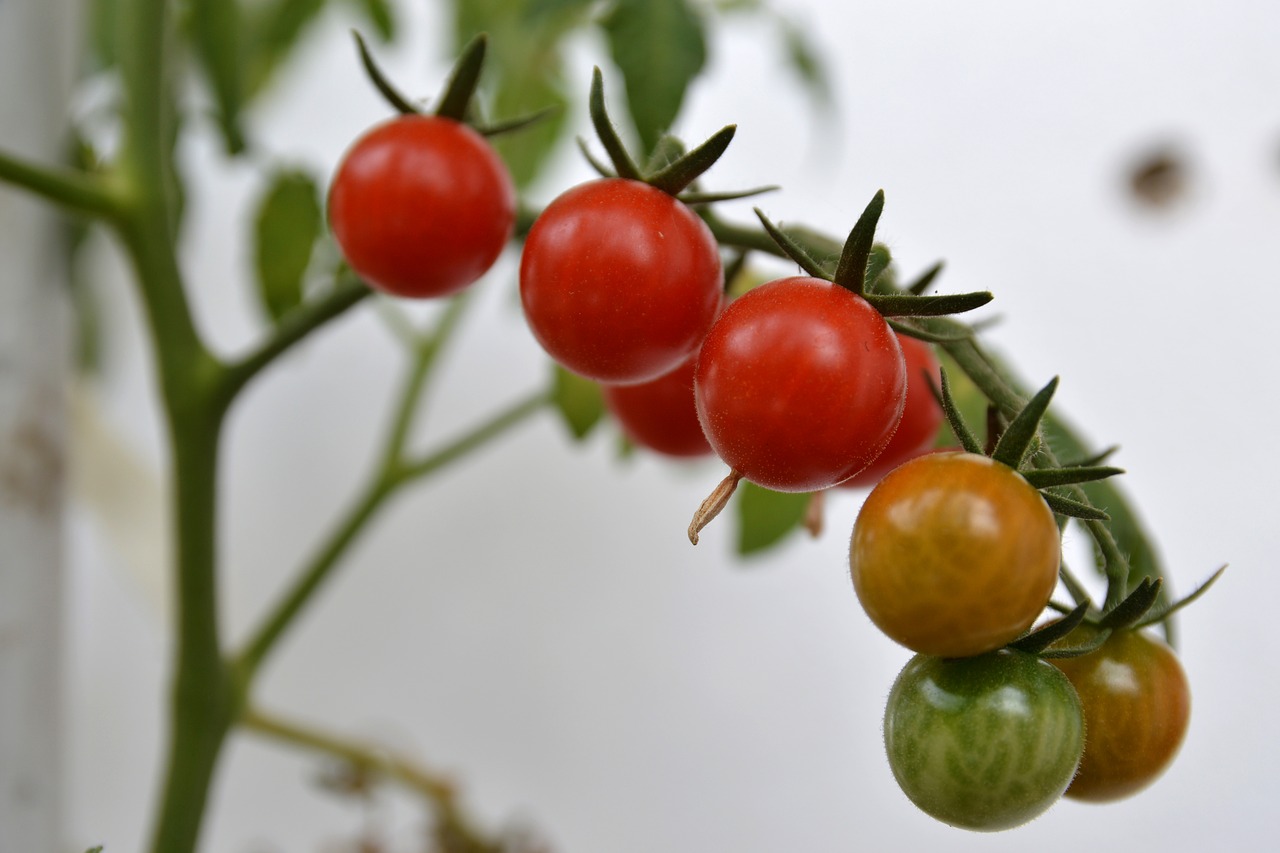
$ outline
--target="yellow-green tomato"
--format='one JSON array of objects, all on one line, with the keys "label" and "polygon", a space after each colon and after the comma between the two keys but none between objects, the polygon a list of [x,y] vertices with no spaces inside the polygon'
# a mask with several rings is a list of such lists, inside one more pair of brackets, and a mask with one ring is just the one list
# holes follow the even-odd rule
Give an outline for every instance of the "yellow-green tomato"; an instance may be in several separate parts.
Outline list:
[{"label": "yellow-green tomato", "polygon": [[1089,735],[1079,772],[1066,794],[1069,798],[1106,803],[1132,795],[1155,781],[1175,758],[1187,731],[1190,715],[1190,693],[1187,678],[1174,652],[1158,639],[1142,631],[1122,630],[1114,632],[1098,650],[1081,657],[1053,661],[1071,681],[1081,699]]},{"label": "yellow-green tomato", "polygon": [[1013,828],[1037,817],[1058,800],[1074,776],[1085,744],[1085,727],[1079,698],[1061,670],[1034,656],[1009,649],[971,658],[949,659],[916,655],[899,674],[888,699],[884,723],[885,744],[890,766],[901,789],[916,806],[940,821],[969,830],[995,831]]},{"label": "yellow-green tomato", "polygon": [[873,622],[892,639],[918,653],[948,657],[972,656],[1002,647],[1025,631],[1043,610],[1057,582],[1061,542],[1054,516],[1039,493],[1015,470],[978,454],[950,452],[920,456],[891,471],[868,496],[855,523],[850,550],[851,575],[859,600]]}]

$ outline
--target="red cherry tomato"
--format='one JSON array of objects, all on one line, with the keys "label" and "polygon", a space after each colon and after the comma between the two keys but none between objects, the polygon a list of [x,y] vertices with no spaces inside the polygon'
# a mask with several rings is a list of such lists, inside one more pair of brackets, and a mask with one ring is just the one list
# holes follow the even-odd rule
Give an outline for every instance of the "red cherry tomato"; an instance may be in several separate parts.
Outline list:
[{"label": "red cherry tomato", "polygon": [[906,373],[901,348],[884,319],[865,300],[844,288],[816,278],[795,277],[772,281],[751,290],[726,308],[703,342],[696,373],[695,394],[699,418],[709,442],[724,461],[750,481],[779,492],[809,492],[831,487],[862,470],[885,449],[901,417],[906,389]]},{"label": "red cherry tomato", "polygon": [[926,372],[940,385],[940,366],[930,344],[910,336],[896,335],[906,364],[907,386],[903,415],[897,430],[880,456],[865,469],[839,485],[851,488],[864,488],[874,486],[888,473],[908,460],[932,451],[941,425],[944,419],[944,414],[924,377]]},{"label": "red cherry tomato", "polygon": [[527,322],[540,344],[557,362],[573,372],[602,383],[627,384],[649,381],[673,370],[695,352],[715,318],[721,302],[722,274],[717,244],[706,225],[684,204],[662,191],[641,182],[623,179],[603,179],[573,187],[553,201],[536,221],[526,239],[520,270],[520,290]]},{"label": "red cherry tomato", "polygon": [[622,386],[602,386],[605,405],[618,422],[624,433],[633,443],[661,454],[676,457],[692,457],[706,455],[712,452],[698,421],[693,392],[696,355],[673,371],[648,382]]},{"label": "red cherry tomato", "polygon": [[1153,783],[1174,760],[1187,731],[1190,715],[1190,691],[1185,673],[1172,649],[1158,639],[1143,631],[1123,630],[1114,632],[1099,649],[1085,656],[1050,661],[1066,674],[1081,699],[1088,735],[1079,771],[1065,795],[1071,798],[1105,803],[1129,796]]},{"label": "red cherry tomato", "polygon": [[334,236],[348,264],[370,285],[391,294],[406,297],[433,297],[455,293],[485,274],[501,252],[514,228],[515,190],[505,166],[484,138],[463,124],[436,116],[406,115],[378,125],[356,141],[344,157],[333,180],[328,199],[329,220]]}]

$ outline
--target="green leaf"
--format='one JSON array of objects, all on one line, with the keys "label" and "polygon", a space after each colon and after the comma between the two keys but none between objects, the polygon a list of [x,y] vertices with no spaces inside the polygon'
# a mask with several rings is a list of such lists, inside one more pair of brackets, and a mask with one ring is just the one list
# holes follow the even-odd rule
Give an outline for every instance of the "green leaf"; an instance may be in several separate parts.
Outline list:
[{"label": "green leaf", "polygon": [[811,95],[823,106],[829,106],[832,102],[832,89],[824,61],[815,45],[809,38],[807,31],[792,21],[782,19],[780,32],[788,65],[795,71]]},{"label": "green leaf", "polygon": [[753,208],[763,227],[770,237],[786,255],[811,276],[829,281],[828,274],[818,261],[809,255],[803,246],[789,235],[773,224],[759,208]]},{"label": "green leaf", "polygon": [[1069,485],[1100,480],[1125,473],[1123,469],[1109,466],[1074,466],[1051,469],[1033,469],[1022,472],[1023,477],[1035,488],[1040,489],[1050,487]]},{"label": "green leaf", "polygon": [[394,39],[397,31],[397,21],[392,4],[386,0],[348,0],[357,7],[372,26],[380,39],[385,42]]},{"label": "green leaf", "polygon": [[213,92],[218,108],[218,118],[227,152],[235,155],[244,149],[245,143],[240,122],[240,112],[244,97],[244,84],[242,79],[240,7],[236,0],[192,0],[192,16],[190,24],[198,55]]},{"label": "green leaf", "polygon": [[671,195],[677,195],[690,185],[717,161],[726,149],[736,132],[736,125],[729,125],[719,131],[705,142],[686,154],[678,160],[649,177],[649,184]]},{"label": "green leaf", "polygon": [[258,276],[259,297],[268,315],[277,322],[303,301],[303,278],[311,260],[313,249],[323,227],[323,218],[317,186],[309,176],[301,172],[287,171],[276,175],[258,209],[255,236],[255,259]]},{"label": "green leaf", "polygon": [[670,129],[680,111],[688,86],[704,67],[707,53],[703,21],[688,0],[618,0],[602,23],[608,40],[612,58],[624,76],[630,116],[646,153],[653,149],[664,132]]},{"label": "green leaf", "polygon": [[605,411],[603,396],[600,387],[595,382],[576,375],[556,364],[555,370],[553,400],[566,425],[577,440],[583,440],[601,420]]},{"label": "green leaf", "polygon": [[992,300],[993,296],[990,292],[983,291],[970,293],[929,296],[918,296],[903,294],[887,294],[867,293],[864,298],[883,315],[889,317],[911,316],[918,317],[933,317],[965,312],[984,306]]},{"label": "green leaf", "polygon": [[782,493],[766,489],[743,479],[739,484],[736,506],[738,525],[737,551],[741,555],[749,555],[772,547],[803,522],[809,502],[812,496],[808,494]]},{"label": "green leaf", "polygon": [[369,50],[364,38],[358,31],[352,31],[356,43],[360,60],[366,75],[375,88],[393,109],[404,115],[411,115],[420,113],[419,109],[391,83],[379,66]]},{"label": "green leaf", "polygon": [[436,115],[462,122],[467,118],[472,98],[475,93],[483,66],[488,43],[487,35],[482,33],[474,36],[462,50],[453,67],[439,104],[436,109]]},{"label": "green leaf", "polygon": [[940,367],[940,384],[936,388],[930,381],[930,388],[935,392],[935,397],[943,409],[946,421],[953,438],[952,444],[958,444],[969,453],[982,454],[982,446],[969,428],[966,416],[951,390],[951,374],[946,367]]},{"label": "green leaf", "polygon": [[1097,521],[1107,521],[1111,518],[1107,512],[1096,507],[1082,503],[1055,493],[1046,491],[1041,493],[1042,498],[1053,512],[1059,515],[1074,518]]},{"label": "green leaf", "polygon": [[567,127],[568,99],[560,44],[579,22],[576,15],[552,14],[553,8],[535,17],[524,12],[527,7],[523,0],[453,0],[454,50],[459,50],[478,33],[487,33],[488,43],[484,80],[477,95],[487,118],[494,125],[550,108],[555,109],[546,118],[515,136],[493,139],[494,146],[507,165],[517,186],[524,187],[536,178]]},{"label": "green leaf", "polygon": [[268,2],[248,5],[245,9],[242,23],[247,55],[245,77],[246,92],[253,94],[262,89],[295,46],[301,41],[301,37],[310,24],[314,23],[325,4],[325,0],[268,0]]},{"label": "green leaf", "polygon": [[525,7],[525,17],[529,20],[536,20],[542,17],[567,13],[575,13],[584,11],[592,5],[595,0],[527,0]]}]

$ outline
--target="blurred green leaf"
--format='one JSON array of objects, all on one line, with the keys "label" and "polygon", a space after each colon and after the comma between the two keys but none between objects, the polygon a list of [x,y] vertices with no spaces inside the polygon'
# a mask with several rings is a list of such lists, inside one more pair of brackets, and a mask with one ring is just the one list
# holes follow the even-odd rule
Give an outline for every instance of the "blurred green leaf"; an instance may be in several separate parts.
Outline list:
[{"label": "blurred green leaf", "polygon": [[315,243],[323,228],[323,218],[317,186],[309,176],[300,172],[286,171],[275,176],[259,207],[256,223],[255,261],[258,275],[259,297],[268,315],[277,322],[302,302],[304,276],[310,263]]},{"label": "blurred green leaf", "polygon": [[554,403],[572,434],[579,440],[584,439],[601,420],[605,411],[603,396],[599,387],[595,382],[576,375],[555,364],[554,389]]},{"label": "blurred green leaf", "polygon": [[663,133],[671,127],[679,113],[689,84],[701,71],[707,59],[703,20],[687,0],[619,0],[601,23],[608,38],[612,58],[624,77],[630,115],[643,147],[645,156],[654,149]]},{"label": "blurred green leaf", "polygon": [[395,37],[397,30],[397,22],[393,5],[387,0],[348,0],[359,10],[373,27],[375,32],[382,41],[390,41]]},{"label": "blurred green leaf", "polygon": [[245,77],[245,89],[249,95],[255,94],[265,86],[274,72],[296,45],[307,26],[315,21],[325,4],[325,0],[269,0],[246,8],[243,22],[247,62]]},{"label": "blurred green leaf", "polygon": [[831,86],[821,54],[810,39],[807,30],[784,18],[781,22],[780,32],[787,61],[790,66],[797,74],[815,100],[825,106],[832,104]]},{"label": "blurred green leaf", "polygon": [[735,498],[738,523],[737,551],[741,555],[748,555],[774,546],[793,530],[802,525],[812,495],[807,494],[781,493],[766,489],[743,479],[739,484]]},{"label": "blurred green leaf", "polygon": [[595,0],[528,0],[525,4],[525,17],[530,20],[535,20],[541,17],[566,13],[576,13],[590,8]]},{"label": "blurred green leaf", "polygon": [[115,65],[117,58],[118,9],[120,0],[91,0],[89,15],[89,34],[91,59],[96,68],[107,68]]},{"label": "blurred green leaf", "polygon": [[494,124],[551,107],[559,108],[542,121],[508,137],[493,139],[495,148],[507,164],[517,185],[524,188],[535,178],[564,132],[568,102],[561,48],[562,39],[581,22],[574,3],[543,3],[543,11],[535,20],[523,0],[454,0],[454,51],[458,51],[478,33],[487,33],[489,45],[479,91],[486,120]]},{"label": "blurred green leaf", "polygon": [[240,6],[237,0],[191,0],[192,15],[190,25],[198,56],[218,106],[218,118],[228,153],[235,154],[243,150],[245,145],[240,120],[240,112],[243,101],[241,26]]}]

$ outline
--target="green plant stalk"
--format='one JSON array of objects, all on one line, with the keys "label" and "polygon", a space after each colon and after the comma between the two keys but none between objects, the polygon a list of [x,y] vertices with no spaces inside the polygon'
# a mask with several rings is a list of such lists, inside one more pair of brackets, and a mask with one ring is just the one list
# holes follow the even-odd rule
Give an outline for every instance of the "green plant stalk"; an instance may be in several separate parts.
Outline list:
[{"label": "green plant stalk", "polygon": [[372,744],[336,735],[257,708],[247,708],[240,721],[246,730],[270,739],[340,760],[360,772],[382,776],[422,797],[434,812],[437,824],[445,826],[466,841],[467,849],[499,849],[476,830],[458,806],[456,792],[449,780],[415,762]]},{"label": "green plant stalk", "polygon": [[236,710],[233,686],[221,654],[217,607],[216,479],[219,441],[225,406],[217,390],[223,368],[205,347],[194,326],[177,261],[171,199],[167,194],[173,178],[169,132],[175,120],[169,75],[164,73],[172,37],[168,4],[160,0],[126,0],[121,7],[121,71],[125,95],[125,138],[119,165],[125,202],[116,228],[132,260],[147,320],[170,441],[173,504],[176,637],[172,667],[170,726],[166,767],[151,839],[153,853],[179,853],[195,849],[218,756]]},{"label": "green plant stalk", "polygon": [[96,177],[69,170],[44,167],[0,151],[0,181],[31,192],[72,211],[115,220],[120,216],[121,203],[104,181]]}]

